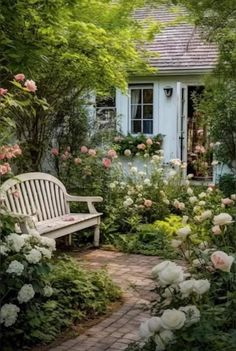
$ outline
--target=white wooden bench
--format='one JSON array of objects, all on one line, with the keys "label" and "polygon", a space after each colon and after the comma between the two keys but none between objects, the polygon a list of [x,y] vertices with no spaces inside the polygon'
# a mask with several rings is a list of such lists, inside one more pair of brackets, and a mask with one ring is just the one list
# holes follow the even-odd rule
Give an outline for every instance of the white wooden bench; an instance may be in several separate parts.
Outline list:
[{"label": "white wooden bench", "polygon": [[[21,218],[21,231],[28,234],[32,226],[42,235],[56,239],[57,238],[68,235],[71,239],[71,234],[89,227],[95,227],[94,234],[94,244],[97,248],[99,244],[100,230],[100,220],[102,214],[97,212],[93,204],[95,202],[100,202],[104,200],[100,197],[78,196],[74,196],[67,194],[66,188],[58,179],[51,175],[38,172],[32,172],[19,175],[4,182],[0,188],[0,193],[1,199],[6,206],[7,210],[17,215]],[[88,207],[89,213],[70,213],[69,202],[86,202]]]}]

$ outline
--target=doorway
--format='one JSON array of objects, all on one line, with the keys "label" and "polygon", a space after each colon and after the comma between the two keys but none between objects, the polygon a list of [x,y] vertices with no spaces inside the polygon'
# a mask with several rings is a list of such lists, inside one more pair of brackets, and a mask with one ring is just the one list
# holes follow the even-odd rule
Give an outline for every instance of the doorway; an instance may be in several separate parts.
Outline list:
[{"label": "doorway", "polygon": [[212,180],[212,152],[210,149],[210,142],[208,130],[204,114],[200,111],[198,106],[204,92],[204,86],[198,85],[187,85],[187,91],[186,95],[187,103],[186,109],[187,115],[187,138],[186,142],[187,160],[187,174],[193,174],[193,179],[198,180]]}]

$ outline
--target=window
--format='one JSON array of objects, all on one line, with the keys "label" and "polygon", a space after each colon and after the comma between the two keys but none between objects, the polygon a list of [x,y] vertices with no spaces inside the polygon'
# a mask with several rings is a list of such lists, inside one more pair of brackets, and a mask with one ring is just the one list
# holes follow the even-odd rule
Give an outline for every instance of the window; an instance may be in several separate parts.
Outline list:
[{"label": "window", "polygon": [[134,134],[140,133],[149,134],[153,134],[153,87],[147,86],[138,87],[138,86],[130,87],[130,94],[131,98],[130,103],[131,125],[131,133]]}]

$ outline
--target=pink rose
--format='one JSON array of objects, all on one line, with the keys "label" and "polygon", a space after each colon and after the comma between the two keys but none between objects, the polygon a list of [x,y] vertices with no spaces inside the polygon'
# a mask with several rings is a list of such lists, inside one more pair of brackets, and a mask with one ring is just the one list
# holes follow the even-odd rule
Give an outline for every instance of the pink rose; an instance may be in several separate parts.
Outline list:
[{"label": "pink rose", "polygon": [[22,151],[19,145],[17,144],[12,147],[12,151],[16,157],[17,156],[18,156],[22,154]]},{"label": "pink rose", "polygon": [[20,81],[26,80],[25,79],[25,75],[22,73],[20,73],[14,76],[15,80]]},{"label": "pink rose", "polygon": [[0,160],[3,160],[5,157],[5,153],[0,153]]},{"label": "pink rose", "polygon": [[139,144],[137,145],[137,149],[141,150],[145,150],[146,146],[144,143]]},{"label": "pink rose", "polygon": [[88,152],[89,155],[93,157],[97,156],[96,155],[96,150],[94,149],[89,149]]},{"label": "pink rose", "polygon": [[106,168],[110,168],[111,164],[112,163],[110,159],[106,158],[104,158],[102,162],[104,167]]},{"label": "pink rose", "polygon": [[234,257],[227,255],[225,252],[221,251],[215,251],[211,256],[211,260],[215,268],[225,272],[230,272],[231,267],[234,260]]},{"label": "pink rose", "polygon": [[222,204],[226,205],[230,205],[234,203],[235,202],[231,199],[229,198],[225,198],[221,200]]},{"label": "pink rose", "polygon": [[129,149],[127,149],[124,151],[124,155],[128,157],[131,156],[131,150]]},{"label": "pink rose", "polygon": [[146,199],[144,201],[144,206],[148,208],[150,208],[152,205],[152,200]]},{"label": "pink rose", "polygon": [[51,150],[51,154],[54,156],[58,156],[59,154],[59,152],[58,148],[52,148]]},{"label": "pink rose", "polygon": [[0,88],[0,96],[3,96],[7,94],[8,90],[9,89]]},{"label": "pink rose", "polygon": [[212,233],[215,235],[220,235],[222,233],[221,229],[219,225],[216,225],[212,227]]},{"label": "pink rose", "polygon": [[81,153],[87,153],[88,152],[88,148],[86,146],[82,146],[80,149]]},{"label": "pink rose", "polygon": [[29,90],[27,91],[34,92],[38,89],[37,88],[36,83],[32,80],[26,80],[25,85],[24,83],[25,87]]},{"label": "pink rose", "polygon": [[0,165],[0,176],[4,175],[10,172],[11,171],[11,167],[10,167],[9,163],[5,163],[2,165]]},{"label": "pink rose", "polygon": [[117,154],[115,150],[112,149],[107,152],[107,156],[110,158],[116,158],[117,156]]},{"label": "pink rose", "polygon": [[146,141],[147,146],[148,145],[152,145],[153,143],[152,139],[150,138],[149,137]]},{"label": "pink rose", "polygon": [[74,163],[77,165],[81,164],[82,160],[78,157],[74,159]]}]

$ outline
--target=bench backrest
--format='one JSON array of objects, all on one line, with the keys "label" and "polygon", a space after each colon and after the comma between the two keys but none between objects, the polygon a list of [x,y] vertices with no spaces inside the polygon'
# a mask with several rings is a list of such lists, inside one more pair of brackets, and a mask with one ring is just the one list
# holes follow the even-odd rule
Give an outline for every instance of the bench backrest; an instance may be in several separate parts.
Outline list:
[{"label": "bench backrest", "polygon": [[9,210],[16,213],[23,214],[32,215],[36,221],[43,221],[49,219],[69,213],[69,207],[65,199],[66,190],[64,186],[58,179],[51,175],[45,173],[33,172],[19,175],[4,182],[0,188],[0,196],[7,208]]}]

